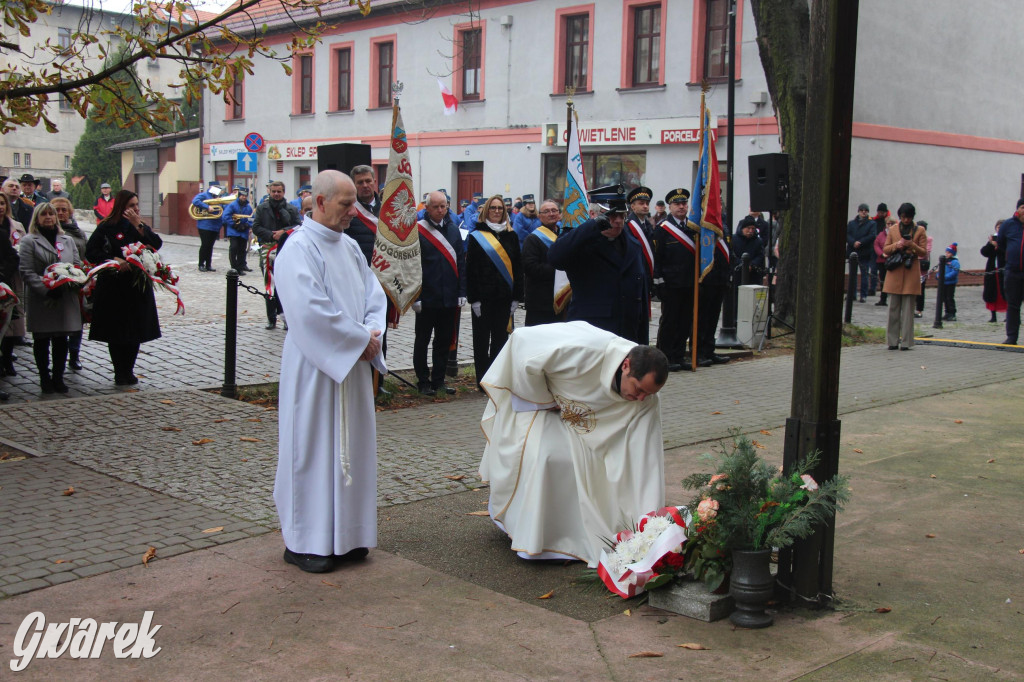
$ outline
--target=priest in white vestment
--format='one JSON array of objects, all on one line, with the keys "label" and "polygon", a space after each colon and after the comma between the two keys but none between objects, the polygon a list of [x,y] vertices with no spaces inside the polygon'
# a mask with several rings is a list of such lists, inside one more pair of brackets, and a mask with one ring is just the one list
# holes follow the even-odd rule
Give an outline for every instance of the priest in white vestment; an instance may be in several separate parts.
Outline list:
[{"label": "priest in white vestment", "polygon": [[328,572],[344,561],[363,558],[376,543],[376,438],[371,365],[386,373],[379,336],[385,327],[386,296],[355,241],[343,233],[356,212],[356,190],[349,177],[333,169],[318,174],[312,186],[313,206],[311,214],[290,237],[275,262],[276,289],[288,314],[289,328],[283,348],[279,390],[279,458],[274,494],[286,547],[284,560],[310,572]]},{"label": "priest in white vestment", "polygon": [[493,520],[511,537],[512,549],[522,557],[536,559],[574,558],[596,567],[606,542],[648,512],[664,507],[664,455],[658,392],[667,379],[667,359],[657,348],[642,346],[581,321],[517,328],[480,383],[490,399],[481,422],[487,441],[480,468],[481,479],[490,483],[489,511]]}]

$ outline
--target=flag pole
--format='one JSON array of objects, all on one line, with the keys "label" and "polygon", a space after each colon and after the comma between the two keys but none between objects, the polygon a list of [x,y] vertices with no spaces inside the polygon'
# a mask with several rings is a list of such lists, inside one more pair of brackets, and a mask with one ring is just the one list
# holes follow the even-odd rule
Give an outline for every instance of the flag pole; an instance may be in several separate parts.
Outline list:
[{"label": "flag pole", "polygon": [[[567,108],[566,131],[566,157],[567,171],[565,180],[568,184],[568,171],[570,162],[571,146],[568,139],[572,129],[572,122],[574,110],[574,104],[573,99],[576,88],[572,85],[566,85],[566,91],[567,97],[566,104]],[[562,219],[563,225],[568,221],[567,207],[567,203],[563,200],[562,205]],[[563,199],[565,195],[565,189],[563,189]]]},{"label": "flag pole", "polygon": [[[692,324],[690,341],[691,349],[691,371],[697,371],[697,343],[699,308],[699,288],[701,264],[700,249],[700,231],[698,228],[698,237],[695,243]],[[706,80],[702,84],[701,92],[700,121],[698,144],[699,164],[702,160],[705,130],[705,96],[710,87]],[[691,201],[703,201],[702,197],[691,196]],[[706,192],[706,182],[705,187],[701,187],[702,193]],[[698,176],[701,170],[698,166]]]}]

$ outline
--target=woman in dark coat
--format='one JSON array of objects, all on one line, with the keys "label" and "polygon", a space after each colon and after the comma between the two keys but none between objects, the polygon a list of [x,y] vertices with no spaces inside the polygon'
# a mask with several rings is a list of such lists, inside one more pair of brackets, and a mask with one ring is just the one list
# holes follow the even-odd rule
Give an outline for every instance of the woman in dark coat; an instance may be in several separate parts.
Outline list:
[{"label": "woman in dark coat", "polygon": [[995,225],[994,231],[987,243],[980,251],[987,259],[985,270],[983,289],[983,298],[987,309],[991,311],[990,322],[997,322],[997,312],[1005,312],[1008,307],[1003,295],[1003,269],[1005,265],[1005,254],[999,252],[995,235],[998,231],[1003,221],[999,220]]},{"label": "woman in dark coat", "polygon": [[[509,223],[507,209],[500,195],[495,195],[488,200],[482,209],[475,228],[466,241],[467,300],[471,304],[474,363],[478,388],[482,378],[507,340],[513,312],[523,298],[523,284],[519,240]],[[507,267],[503,263],[501,271],[489,253],[494,240],[499,244],[511,268],[511,284],[506,276]]]},{"label": "woman in dark coat", "polygon": [[89,239],[86,248],[86,260],[95,266],[113,258],[118,264],[118,268],[101,271],[98,275],[94,293],[90,339],[107,343],[115,374],[115,385],[133,385],[138,383],[134,367],[141,343],[159,338],[161,334],[152,283],[134,266],[123,259],[122,247],[139,242],[156,249],[162,247],[162,239],[140,220],[138,195],[128,190],[121,190],[116,196],[110,215],[99,224]]}]

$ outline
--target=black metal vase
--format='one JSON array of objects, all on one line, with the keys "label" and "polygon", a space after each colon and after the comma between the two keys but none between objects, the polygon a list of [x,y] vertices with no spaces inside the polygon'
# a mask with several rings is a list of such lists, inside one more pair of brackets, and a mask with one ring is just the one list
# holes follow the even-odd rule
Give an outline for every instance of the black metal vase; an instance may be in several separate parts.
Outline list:
[{"label": "black metal vase", "polygon": [[732,557],[733,561],[729,592],[735,603],[735,609],[730,616],[731,622],[737,626],[751,629],[769,627],[773,622],[773,617],[765,612],[765,605],[773,597],[775,579],[770,570],[770,558],[771,550],[733,550]]}]

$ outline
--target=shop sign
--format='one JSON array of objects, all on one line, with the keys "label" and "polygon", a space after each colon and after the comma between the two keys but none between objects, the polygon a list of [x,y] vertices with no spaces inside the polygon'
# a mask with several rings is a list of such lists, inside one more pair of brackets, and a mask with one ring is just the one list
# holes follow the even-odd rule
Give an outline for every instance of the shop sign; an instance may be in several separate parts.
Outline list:
[{"label": "shop sign", "polygon": [[[578,127],[580,142],[583,146],[641,145],[682,144],[697,144],[699,135],[699,116],[667,119],[655,119],[627,122],[580,122]],[[567,133],[565,123],[549,123],[544,126],[542,142],[546,146],[564,146]],[[712,128],[717,127],[717,119],[712,118]]]}]

